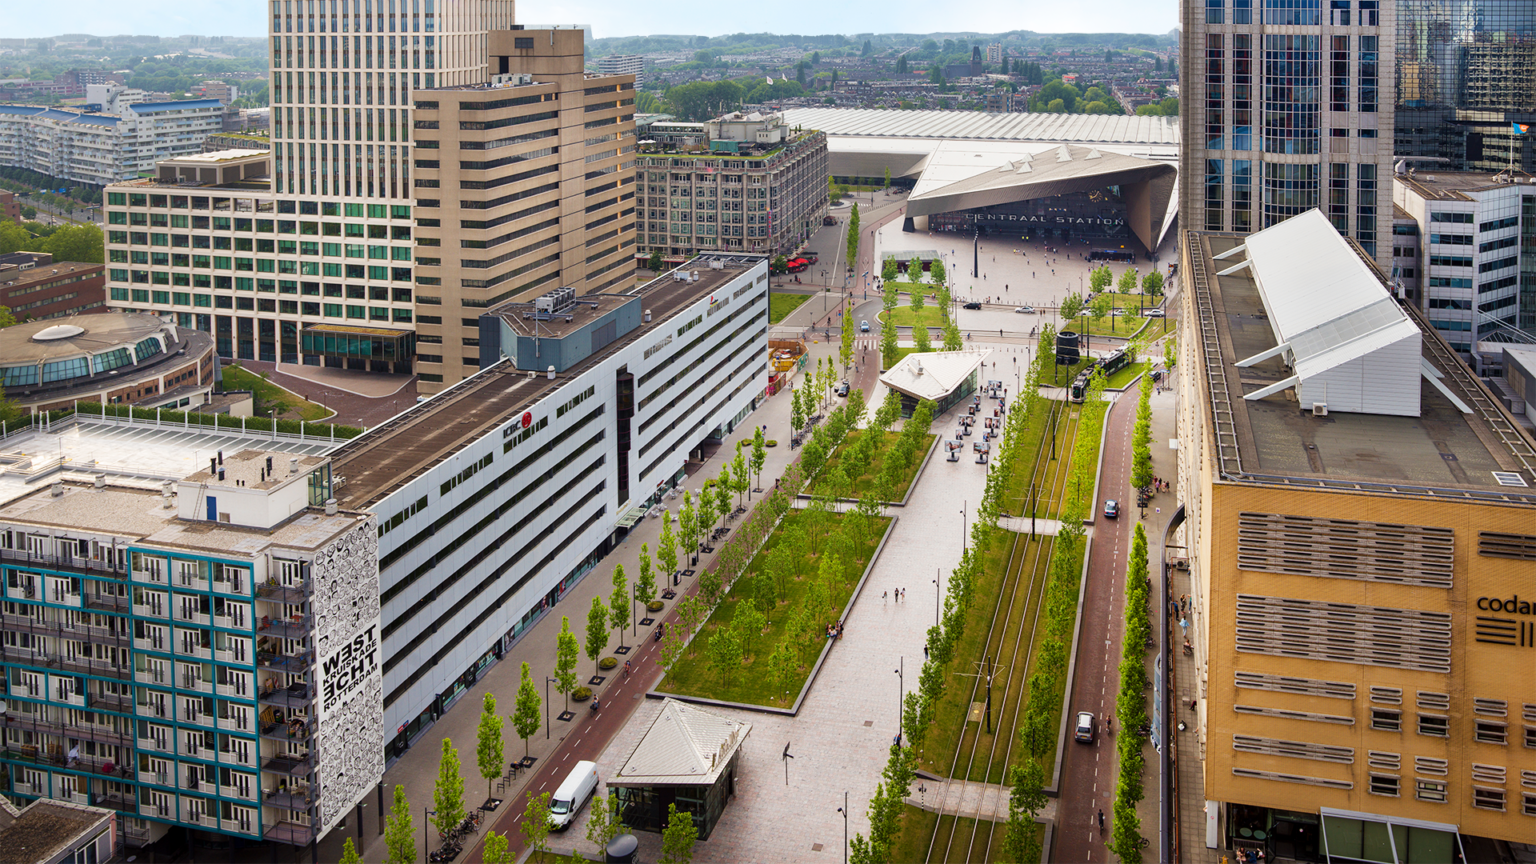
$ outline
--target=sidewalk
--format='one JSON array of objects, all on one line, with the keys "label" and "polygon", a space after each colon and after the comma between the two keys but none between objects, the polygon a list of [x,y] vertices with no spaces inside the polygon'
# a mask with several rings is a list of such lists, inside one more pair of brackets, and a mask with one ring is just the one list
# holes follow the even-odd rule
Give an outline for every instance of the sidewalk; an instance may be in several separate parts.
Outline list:
[{"label": "sidewalk", "polygon": [[[571,628],[582,640],[587,612],[594,596],[608,597],[614,567],[621,564],[631,581],[637,576],[640,546],[649,543],[653,556],[662,520],[648,517],[636,524],[629,535],[581,580],[533,627],[386,771],[383,781],[387,811],[396,784],[403,785],[412,807],[417,844],[427,838],[423,806],[431,807],[443,737],[451,738],[460,756],[465,808],[477,807],[485,800],[486,784],[476,766],[477,729],[484,693],[495,694],[500,715],[513,713],[522,662],[528,662],[542,699],[545,692],[544,677],[553,673],[561,615],[571,618]],[[755,425],[767,425],[767,437],[782,442],[769,450],[760,483],[768,489],[798,452],[788,448],[790,400],[787,392],[768,397],[722,444],[701,470],[689,476],[683,487],[697,495],[705,480],[717,476],[724,462],[734,455],[736,440],[751,441]],[[586,720],[587,706],[576,704],[577,719],[537,733],[527,741],[527,752],[542,763],[565,746],[570,735]],[[365,861],[384,861],[388,856],[373,795],[365,799],[363,837],[358,849]],[[333,832],[320,844],[319,861],[339,860],[345,836],[358,837],[355,821]],[[521,805],[523,787],[536,773],[526,770],[518,781],[493,795],[506,800],[494,815],[498,817]],[[605,714],[633,711],[640,703],[610,703],[604,695],[621,677],[610,673],[604,687],[597,688]],[[574,759],[596,759],[608,742],[597,740],[572,741]],[[506,762],[522,757],[525,745],[509,722],[504,728]],[[633,677],[648,685],[660,678],[660,669],[645,663],[636,667]],[[583,684],[592,673],[593,664],[582,653],[576,671]],[[631,624],[623,643],[631,646],[648,634]],[[836,346],[821,345],[807,367]],[[562,707],[560,694],[551,692],[554,716]],[[478,860],[478,852],[467,847],[461,860]],[[664,619],[672,610],[675,600],[653,618]],[[704,556],[697,570],[712,567],[711,556]],[[681,497],[665,503],[675,513]],[[604,656],[611,655],[619,640],[614,638]],[[475,837],[477,845],[485,831]]]}]

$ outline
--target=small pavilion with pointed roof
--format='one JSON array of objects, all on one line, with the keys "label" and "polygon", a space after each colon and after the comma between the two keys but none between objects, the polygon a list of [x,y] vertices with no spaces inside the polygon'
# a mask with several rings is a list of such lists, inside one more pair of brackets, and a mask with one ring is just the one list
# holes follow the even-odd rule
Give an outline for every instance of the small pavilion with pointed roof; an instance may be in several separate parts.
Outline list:
[{"label": "small pavilion with pointed roof", "polygon": [[706,840],[734,793],[740,748],[751,729],[751,725],[672,699],[666,699],[659,714],[620,768],[606,783],[616,793],[624,825],[632,829],[659,833],[666,827],[669,803],[693,815],[699,840]]}]

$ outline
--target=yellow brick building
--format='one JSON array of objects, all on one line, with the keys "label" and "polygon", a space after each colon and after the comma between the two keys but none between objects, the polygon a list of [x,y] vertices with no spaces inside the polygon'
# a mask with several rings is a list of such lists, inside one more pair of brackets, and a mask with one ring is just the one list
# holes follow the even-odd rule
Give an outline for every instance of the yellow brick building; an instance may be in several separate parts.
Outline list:
[{"label": "yellow brick building", "polygon": [[1313,212],[1254,235],[1186,232],[1181,239],[1178,388],[1180,468],[1193,591],[1187,624],[1200,684],[1196,712],[1207,799],[1219,807],[1218,844],[1226,849],[1263,848],[1269,856],[1303,860],[1448,861],[1495,841],[1536,841],[1536,447],[1422,317],[1392,301],[1376,264]]}]

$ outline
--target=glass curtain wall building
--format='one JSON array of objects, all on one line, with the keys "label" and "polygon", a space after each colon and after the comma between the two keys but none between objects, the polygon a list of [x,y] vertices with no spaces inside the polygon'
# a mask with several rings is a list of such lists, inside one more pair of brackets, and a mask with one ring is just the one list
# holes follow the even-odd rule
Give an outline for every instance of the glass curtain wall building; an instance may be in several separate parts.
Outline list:
[{"label": "glass curtain wall building", "polygon": [[1527,173],[1536,171],[1536,141],[1530,133],[1520,134],[1516,125],[1536,123],[1536,5],[1526,0],[1399,0],[1397,6],[1395,153],[1444,161],[1417,163],[1420,169],[1480,170],[1497,171],[1513,166]]},{"label": "glass curtain wall building", "polygon": [[1381,98],[1381,85],[1393,80],[1394,38],[1391,4],[1367,0],[1188,0],[1182,8],[1185,106],[1182,116],[1185,161],[1181,173],[1181,226],[1186,229],[1249,232],[1265,228],[1313,208],[1322,208],[1339,232],[1355,239],[1384,265],[1390,267],[1391,174],[1393,103]]}]

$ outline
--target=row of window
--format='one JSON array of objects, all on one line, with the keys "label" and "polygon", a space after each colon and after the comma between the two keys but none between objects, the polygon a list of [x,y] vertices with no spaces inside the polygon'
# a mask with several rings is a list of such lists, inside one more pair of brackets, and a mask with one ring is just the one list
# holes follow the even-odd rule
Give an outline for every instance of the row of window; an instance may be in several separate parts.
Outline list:
[{"label": "row of window", "polygon": [[186,306],[312,317],[324,317],[350,320],[391,321],[398,323],[412,323],[413,311],[407,308],[374,307],[361,305],[281,300],[261,298],[216,296],[136,289],[114,288],[110,290],[112,302],[119,303],[152,304],[159,307],[174,306]]},{"label": "row of window", "polygon": [[108,207],[131,207],[161,209],[181,209],[235,212],[274,212],[285,215],[343,216],[347,218],[392,219],[411,219],[411,205],[395,205],[329,202],[282,199],[258,199],[128,192],[107,191]]},{"label": "row of window", "polygon": [[[205,256],[165,253],[168,257],[161,259],[152,254],[146,262],[135,262],[158,267],[177,267],[201,270],[229,270],[247,272],[410,283],[412,279],[410,268],[371,265],[263,259],[243,259],[226,256]],[[108,268],[109,282],[165,285],[230,290],[237,281],[251,277],[233,277],[176,271]],[[254,284],[259,288],[263,283],[294,284],[294,280],[270,280],[257,278]]]}]

